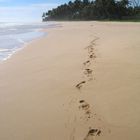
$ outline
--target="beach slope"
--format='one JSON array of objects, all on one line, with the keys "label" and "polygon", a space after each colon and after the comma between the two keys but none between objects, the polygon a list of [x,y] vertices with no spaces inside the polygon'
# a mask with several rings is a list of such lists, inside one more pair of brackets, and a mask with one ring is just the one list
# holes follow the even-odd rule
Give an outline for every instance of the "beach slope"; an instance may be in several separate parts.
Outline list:
[{"label": "beach slope", "polygon": [[0,139],[3,140],[96,140],[140,140],[140,124],[139,126],[140,118],[140,46],[140,23],[98,22],[57,22],[61,25],[56,28],[46,29],[42,30],[48,32],[47,36],[32,42],[26,47],[7,60],[0,64]]}]

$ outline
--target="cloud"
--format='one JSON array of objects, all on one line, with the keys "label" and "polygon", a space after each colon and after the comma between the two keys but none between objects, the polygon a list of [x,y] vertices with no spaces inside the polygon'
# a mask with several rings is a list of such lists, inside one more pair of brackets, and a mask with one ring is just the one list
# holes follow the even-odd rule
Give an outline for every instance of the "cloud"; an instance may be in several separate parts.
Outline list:
[{"label": "cloud", "polygon": [[[26,6],[8,6],[2,7],[1,5],[0,10],[0,22],[5,21],[37,21],[41,20],[42,13],[47,11],[58,6],[58,4],[54,3],[42,3],[38,4],[33,4]],[[3,0],[0,0],[1,1]]]}]

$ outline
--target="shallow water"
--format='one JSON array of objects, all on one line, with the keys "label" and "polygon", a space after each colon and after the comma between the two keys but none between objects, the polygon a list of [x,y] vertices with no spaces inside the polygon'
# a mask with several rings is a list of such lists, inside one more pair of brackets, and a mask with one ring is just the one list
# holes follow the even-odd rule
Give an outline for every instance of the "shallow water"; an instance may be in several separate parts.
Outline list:
[{"label": "shallow water", "polygon": [[47,34],[48,33],[42,32],[41,33],[40,29],[53,27],[56,25],[53,23],[20,23],[8,23],[0,22],[0,61],[6,60],[13,54],[17,51],[23,48],[24,45],[30,41],[34,40],[35,39],[43,36]]}]

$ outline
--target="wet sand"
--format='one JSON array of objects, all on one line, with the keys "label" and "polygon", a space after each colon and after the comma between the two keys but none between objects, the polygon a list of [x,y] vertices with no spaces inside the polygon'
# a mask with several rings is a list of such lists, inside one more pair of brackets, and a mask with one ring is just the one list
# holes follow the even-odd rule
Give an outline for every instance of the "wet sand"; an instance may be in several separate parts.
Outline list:
[{"label": "wet sand", "polygon": [[140,72],[140,23],[94,22],[60,22],[60,27],[56,28],[46,29],[48,35],[47,36],[32,42],[26,47],[7,60],[0,64],[0,137],[1,140],[96,140],[139,140],[140,136],[139,132],[140,128]]}]

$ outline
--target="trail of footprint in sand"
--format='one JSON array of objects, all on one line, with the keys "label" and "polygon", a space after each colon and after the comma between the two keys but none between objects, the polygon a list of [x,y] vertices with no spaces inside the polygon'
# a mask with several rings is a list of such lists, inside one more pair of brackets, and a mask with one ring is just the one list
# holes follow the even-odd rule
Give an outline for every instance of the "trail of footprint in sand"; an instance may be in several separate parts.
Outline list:
[{"label": "trail of footprint in sand", "polygon": [[[88,49],[88,61],[87,59],[84,63],[83,61],[84,71],[84,75],[89,79],[87,81],[91,81],[92,80],[96,78],[93,78],[93,70],[89,68],[92,63],[92,62],[96,57],[95,53],[93,52],[94,50],[94,46],[97,44],[94,42],[100,38],[96,37],[95,39],[91,41],[90,45],[85,48],[86,49]],[[75,86],[79,91],[80,91],[84,84],[86,83],[86,80],[84,80],[82,81]]]},{"label": "trail of footprint in sand", "polygon": [[93,77],[93,69],[89,68],[90,66],[96,58],[95,51],[94,53],[95,48],[94,48],[96,45],[96,41],[100,38],[96,37],[94,37],[96,38],[92,40],[90,44],[90,45],[85,48],[86,49],[88,50],[88,60],[83,63],[84,67],[84,74],[88,79],[88,81],[90,81],[96,78]]},{"label": "trail of footprint in sand", "polygon": [[[91,41],[89,47],[88,45],[85,49],[89,50],[88,51],[88,60],[83,63],[84,68],[84,72],[83,72],[86,77],[91,80],[93,79],[93,69],[89,68],[92,63],[93,63],[96,58],[95,52],[94,52],[95,50],[96,42],[99,38],[97,37]],[[93,113],[91,112],[91,108],[90,104],[89,104],[84,100],[80,100],[79,103],[80,104],[79,107],[80,110],[84,111],[84,115],[82,115],[86,118],[86,122],[87,121],[91,119],[92,120],[94,115],[94,117],[96,117],[96,113],[95,112]],[[97,136],[100,136],[102,132],[99,128],[91,128],[91,126],[87,133],[84,139],[85,140],[95,140],[93,139]],[[86,79],[78,83],[75,87],[76,87],[80,92],[82,88],[89,80],[87,81]],[[70,136],[70,140],[75,140],[76,126],[74,125],[73,129]],[[97,118],[98,121],[100,121],[100,118]],[[75,124],[77,123],[75,122],[74,122]]]}]

